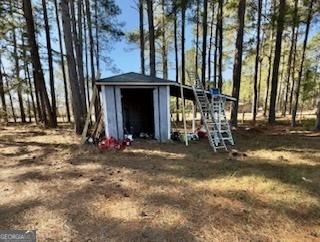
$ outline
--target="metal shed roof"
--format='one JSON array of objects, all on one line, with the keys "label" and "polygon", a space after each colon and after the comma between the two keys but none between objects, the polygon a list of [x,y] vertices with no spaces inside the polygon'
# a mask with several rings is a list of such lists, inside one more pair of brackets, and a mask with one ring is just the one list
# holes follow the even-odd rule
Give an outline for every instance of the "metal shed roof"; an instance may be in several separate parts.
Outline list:
[{"label": "metal shed roof", "polygon": [[[96,85],[101,86],[141,86],[139,87],[146,86],[170,86],[170,95],[173,96],[180,97],[181,94],[180,89],[180,84],[174,81],[169,80],[156,77],[153,77],[133,72],[128,72],[130,73],[126,73],[109,77],[107,78],[100,79],[96,81]],[[184,85],[183,86],[184,97],[187,99],[194,100],[194,95],[192,86]],[[232,97],[225,95],[220,95],[230,101],[235,101],[236,99]],[[211,92],[207,91],[208,96],[211,96]]]},{"label": "metal shed roof", "polygon": [[96,81],[97,86],[98,85],[172,85],[177,84],[176,82],[164,79],[141,74],[132,72],[128,72],[130,73],[126,73],[105,78]]},{"label": "metal shed roof", "polygon": [[[130,73],[126,73],[106,78],[101,79],[96,81],[96,85],[103,86],[103,85],[110,86],[141,86],[139,87],[146,86],[169,86],[170,88],[170,95],[180,97],[181,93],[180,92],[180,84],[174,81],[164,79],[155,77],[153,77],[141,74],[132,72],[128,72]],[[185,98],[187,99],[194,100],[194,96],[192,87],[191,86],[183,85],[183,89]]]}]

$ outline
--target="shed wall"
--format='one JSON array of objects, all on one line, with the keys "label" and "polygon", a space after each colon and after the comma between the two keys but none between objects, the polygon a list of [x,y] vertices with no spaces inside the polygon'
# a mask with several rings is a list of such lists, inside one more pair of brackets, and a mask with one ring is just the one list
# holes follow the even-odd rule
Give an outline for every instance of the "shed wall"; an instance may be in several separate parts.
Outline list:
[{"label": "shed wall", "polygon": [[119,87],[111,86],[105,86],[107,87],[102,87],[101,91],[105,94],[103,96],[102,94],[103,102],[104,117],[105,127],[105,131],[106,137],[114,137],[118,139],[122,139],[123,137],[123,120],[122,116],[121,95],[120,89]]},{"label": "shed wall", "polygon": [[[104,114],[105,132],[106,137],[114,137],[118,139],[123,139],[124,135],[123,122],[122,106],[121,95],[121,88],[129,88],[126,86],[102,86],[101,90],[101,94],[103,110]],[[169,86],[149,86],[146,88],[153,88],[153,97],[154,119],[154,134],[155,138],[161,142],[167,142],[170,138],[170,91]],[[132,88],[145,88],[147,87],[129,86]]]}]

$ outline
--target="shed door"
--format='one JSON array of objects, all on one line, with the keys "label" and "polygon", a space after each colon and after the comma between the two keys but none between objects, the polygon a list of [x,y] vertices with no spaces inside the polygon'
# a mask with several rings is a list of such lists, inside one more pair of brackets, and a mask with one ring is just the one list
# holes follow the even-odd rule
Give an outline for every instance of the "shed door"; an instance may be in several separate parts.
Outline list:
[{"label": "shed door", "polygon": [[141,133],[147,134],[151,137],[154,137],[154,121],[153,98],[153,89],[121,89],[122,99],[123,118],[124,134],[132,134],[135,138],[139,137]]}]

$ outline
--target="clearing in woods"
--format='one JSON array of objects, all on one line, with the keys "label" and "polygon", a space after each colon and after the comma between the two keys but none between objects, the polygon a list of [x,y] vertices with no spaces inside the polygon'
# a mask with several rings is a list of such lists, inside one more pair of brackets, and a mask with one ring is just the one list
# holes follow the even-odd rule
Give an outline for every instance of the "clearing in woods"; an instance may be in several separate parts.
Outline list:
[{"label": "clearing in woods", "polygon": [[233,156],[227,153],[212,153],[206,140],[193,143],[187,148],[181,143],[159,144],[148,141],[138,141],[124,151],[107,151],[102,153],[93,147],[78,145],[79,140],[68,127],[55,130],[43,130],[35,126],[14,126],[1,127],[0,142],[0,229],[36,229],[39,241],[165,241],[320,241],[320,134],[299,129],[291,130],[285,126],[263,127],[248,130],[241,128],[235,132],[236,148],[245,154]]}]

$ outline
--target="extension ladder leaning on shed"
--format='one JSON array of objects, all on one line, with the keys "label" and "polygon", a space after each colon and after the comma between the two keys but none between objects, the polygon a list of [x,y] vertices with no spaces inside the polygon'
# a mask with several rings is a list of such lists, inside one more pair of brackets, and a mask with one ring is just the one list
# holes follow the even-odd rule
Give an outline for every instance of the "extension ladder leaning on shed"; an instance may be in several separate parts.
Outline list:
[{"label": "extension ladder leaning on shed", "polygon": [[194,82],[193,88],[194,94],[198,108],[201,114],[202,120],[208,135],[208,140],[210,145],[215,152],[219,149],[229,150],[228,149],[226,144],[226,140],[229,144],[234,145],[234,142],[228,121],[225,114],[225,100],[219,93],[216,95],[212,95],[212,102],[209,101],[207,93],[196,73],[188,73],[190,80]]}]

